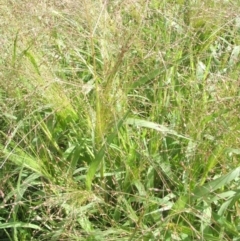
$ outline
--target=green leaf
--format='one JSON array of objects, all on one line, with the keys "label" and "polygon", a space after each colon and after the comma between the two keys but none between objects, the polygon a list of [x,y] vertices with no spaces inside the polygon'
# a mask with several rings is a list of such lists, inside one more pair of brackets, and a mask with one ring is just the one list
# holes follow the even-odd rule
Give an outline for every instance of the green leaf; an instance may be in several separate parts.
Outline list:
[{"label": "green leaf", "polygon": [[145,120],[139,119],[129,118],[126,120],[126,124],[133,125],[139,127],[143,127],[155,130],[164,134],[164,135],[169,134],[177,137],[182,138],[189,140],[191,139],[189,138],[179,134],[175,131],[163,125]]},{"label": "green leaf", "polygon": [[238,237],[240,236],[240,234],[237,230],[237,229],[234,225],[234,224],[230,222],[223,216],[221,216],[213,212],[212,214],[213,216],[214,221],[220,225],[220,226],[225,228],[230,234],[231,232],[231,235],[234,235]]},{"label": "green leaf", "polygon": [[12,65],[15,69],[15,65],[17,57],[17,46],[18,38],[19,30],[16,34],[16,36],[14,40],[13,49],[12,64]]},{"label": "green leaf", "polygon": [[231,148],[227,148],[226,151],[229,155],[236,154],[236,155],[240,155],[240,149]]},{"label": "green leaf", "polygon": [[229,193],[228,198],[221,206],[219,210],[218,211],[218,215],[223,215],[226,210],[227,212],[227,208],[228,210],[230,205],[230,207],[234,206],[234,205],[240,198],[240,190],[238,190],[234,192],[227,192]]},{"label": "green leaf", "polygon": [[133,90],[138,87],[145,85],[152,80],[157,77],[161,74],[165,72],[167,68],[168,69],[171,68],[171,67],[176,65],[182,61],[185,57],[178,59],[164,67],[165,68],[158,68],[154,70],[153,70],[148,73],[143,77],[142,77],[133,83],[131,87],[130,86],[129,91]]},{"label": "green leaf", "polygon": [[43,176],[51,180],[51,175],[44,169],[44,165],[41,160],[33,156],[29,155],[30,154],[26,152],[20,148],[15,146],[13,150],[10,151],[6,149],[0,144],[0,149],[1,147],[3,156],[5,159],[1,165],[0,166],[1,169],[2,167],[6,161],[7,160],[9,160],[17,165],[22,167],[26,167],[28,169],[33,171],[41,176]]},{"label": "green leaf", "polygon": [[41,76],[40,70],[39,70],[37,62],[33,55],[28,51],[26,51],[25,50],[24,55],[29,59],[38,75]]},{"label": "green leaf", "polygon": [[239,176],[240,172],[240,167],[237,168],[231,172],[212,181],[202,186],[197,187],[194,191],[193,193],[195,198],[201,198],[206,196],[210,193],[211,193],[217,189],[222,187],[229,183],[237,177]]},{"label": "green leaf", "polygon": [[154,70],[149,73],[143,77],[133,83],[129,90],[130,91],[138,87],[146,84],[150,81],[157,77],[158,76],[162,73],[163,73],[163,70],[161,69],[158,69]]},{"label": "green leaf", "polygon": [[174,214],[173,212],[183,212],[186,206],[189,201],[193,201],[200,198],[204,198],[217,189],[222,187],[229,183],[237,177],[239,176],[240,172],[240,167],[239,167],[237,168],[231,172],[206,184],[203,186],[198,186],[193,192],[191,198],[188,195],[180,196],[177,201],[173,206],[172,210],[172,214]]},{"label": "green leaf", "polygon": [[3,223],[5,224],[0,223],[0,229],[13,228],[29,228],[33,229],[42,230],[42,228],[37,225],[29,223],[17,222],[11,222],[9,223]]},{"label": "green leaf", "polygon": [[204,168],[204,172],[203,172],[201,180],[200,185],[203,185],[207,178],[209,173],[216,166],[218,162],[218,157],[222,154],[223,150],[224,149],[220,146],[218,146],[213,152],[211,156],[209,158],[207,164]]},{"label": "green leaf", "polygon": [[86,186],[87,190],[91,190],[91,187],[93,179],[97,171],[97,169],[102,161],[105,154],[106,147],[111,143],[116,136],[120,127],[122,126],[124,121],[128,114],[128,111],[127,114],[119,121],[114,130],[111,134],[109,134],[107,138],[106,143],[103,144],[100,150],[95,157],[95,158],[91,164],[90,165],[88,172],[86,176]]},{"label": "green leaf", "polygon": [[171,214],[179,213],[184,211],[189,199],[189,197],[187,196],[182,195],[182,197],[181,195],[173,206],[172,209]]}]

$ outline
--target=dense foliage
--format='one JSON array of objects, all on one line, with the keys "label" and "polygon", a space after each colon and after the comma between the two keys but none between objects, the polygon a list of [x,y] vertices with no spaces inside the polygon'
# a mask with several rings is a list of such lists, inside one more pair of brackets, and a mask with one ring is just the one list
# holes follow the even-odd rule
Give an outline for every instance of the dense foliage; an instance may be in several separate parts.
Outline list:
[{"label": "dense foliage", "polygon": [[0,240],[22,241],[77,240],[85,241],[120,240],[168,241],[177,240],[240,241],[239,168],[240,142],[239,89],[240,19],[238,1],[192,0],[109,0],[53,1],[49,0],[17,1],[3,0],[1,4],[0,39],[0,232]]}]

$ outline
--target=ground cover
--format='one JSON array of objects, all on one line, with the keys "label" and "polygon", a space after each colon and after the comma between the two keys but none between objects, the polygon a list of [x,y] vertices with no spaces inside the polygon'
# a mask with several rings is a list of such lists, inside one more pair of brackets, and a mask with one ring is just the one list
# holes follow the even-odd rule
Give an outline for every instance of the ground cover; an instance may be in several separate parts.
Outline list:
[{"label": "ground cover", "polygon": [[86,0],[80,1],[64,0],[60,2],[43,0],[15,1],[3,0],[0,9],[0,111],[0,240],[22,241],[51,240],[84,240],[88,241],[115,240],[162,240],[166,241],[177,240],[191,241],[196,240],[240,240],[239,171],[240,140],[239,103],[239,83],[240,23],[240,6],[237,1],[145,0]]}]

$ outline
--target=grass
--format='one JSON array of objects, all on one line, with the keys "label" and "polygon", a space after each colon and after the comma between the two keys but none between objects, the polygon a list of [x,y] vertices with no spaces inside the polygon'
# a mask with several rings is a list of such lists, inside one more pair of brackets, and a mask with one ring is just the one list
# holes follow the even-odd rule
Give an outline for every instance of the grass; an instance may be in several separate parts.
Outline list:
[{"label": "grass", "polygon": [[213,240],[240,241],[239,170],[239,73],[240,29],[238,12],[240,5],[235,1],[172,1],[168,0],[80,1],[63,1],[59,3],[48,1],[17,2],[4,0],[0,11],[2,18],[1,24],[0,117],[0,240],[20,241],[37,240],[83,240],[90,241],[113,240],[162,240],[166,241],[177,240]]}]

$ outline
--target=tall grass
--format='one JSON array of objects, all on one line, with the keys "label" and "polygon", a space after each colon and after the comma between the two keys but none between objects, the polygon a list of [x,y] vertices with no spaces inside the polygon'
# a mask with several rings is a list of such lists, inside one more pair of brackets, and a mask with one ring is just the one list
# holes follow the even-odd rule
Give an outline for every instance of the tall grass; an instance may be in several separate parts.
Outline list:
[{"label": "tall grass", "polygon": [[240,45],[238,2],[228,1],[165,1],[150,0],[98,1],[94,0],[70,1],[50,1],[15,2],[3,1],[1,11],[1,38],[0,123],[0,215],[0,240],[24,241],[31,240],[178,240],[240,240],[239,213],[239,122],[239,81],[238,77]]}]

